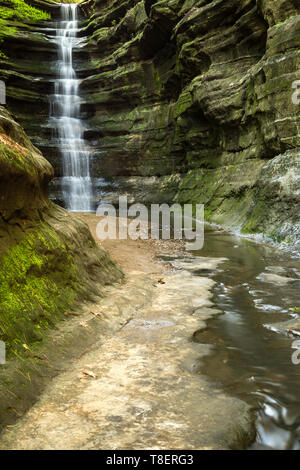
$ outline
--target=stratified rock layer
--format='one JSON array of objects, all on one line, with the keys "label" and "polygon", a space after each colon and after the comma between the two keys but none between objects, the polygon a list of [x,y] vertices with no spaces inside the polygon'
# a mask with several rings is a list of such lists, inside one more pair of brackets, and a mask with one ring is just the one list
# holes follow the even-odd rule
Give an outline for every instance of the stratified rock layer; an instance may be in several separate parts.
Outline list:
[{"label": "stratified rock layer", "polygon": [[[299,78],[300,8],[295,0],[160,0],[91,0],[82,4],[82,36],[87,36],[87,45],[74,52],[76,71],[81,80],[82,116],[88,126],[85,135],[92,148],[91,168],[99,201],[109,191],[111,201],[119,193],[130,195],[132,200],[149,203],[170,201],[205,203],[207,220],[239,229],[246,233],[264,232],[277,241],[291,241],[299,238],[299,105],[293,103],[293,82]],[[45,26],[52,29],[59,6],[43,1],[43,8],[52,13],[52,23],[17,25],[15,36],[6,38],[4,46],[10,60],[0,62],[0,78],[7,80],[9,105],[30,136],[54,167],[56,176],[61,177],[61,157],[52,137],[48,116],[48,94],[53,92],[57,52],[46,36],[54,32],[43,30]],[[59,201],[59,178],[54,188],[54,197]]]},{"label": "stratified rock layer", "polygon": [[[292,104],[293,82],[299,78],[300,10],[295,1],[220,0],[216,1],[198,0],[125,1],[97,0],[82,7],[84,11],[93,7],[94,15],[88,22],[90,63],[87,68],[94,68],[82,84],[87,109],[92,111],[90,139],[97,150],[93,162],[93,174],[97,176],[115,176],[122,188],[124,177],[131,176],[132,189],[140,200],[140,180],[132,181],[133,177],[161,177],[160,194],[166,190],[169,199],[175,198],[181,202],[205,203],[207,220],[239,228],[248,233],[265,232],[277,240],[290,240],[290,236],[299,234],[299,105]],[[154,203],[161,196],[153,193]]]}]

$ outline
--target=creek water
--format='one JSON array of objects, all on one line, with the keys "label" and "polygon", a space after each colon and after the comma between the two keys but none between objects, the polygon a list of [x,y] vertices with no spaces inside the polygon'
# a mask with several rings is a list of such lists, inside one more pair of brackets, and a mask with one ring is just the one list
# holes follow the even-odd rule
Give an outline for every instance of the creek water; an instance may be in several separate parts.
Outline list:
[{"label": "creek water", "polygon": [[60,19],[56,24],[56,34],[51,40],[58,46],[58,61],[54,64],[57,70],[58,75],[54,85],[54,93],[50,98],[50,119],[54,133],[53,138],[57,143],[62,159],[62,197],[67,210],[78,212],[90,212],[92,208],[92,184],[89,161],[90,151],[84,139],[85,126],[80,117],[81,101],[79,91],[80,80],[76,76],[73,65],[73,48],[80,47],[86,39],[77,37],[79,29],[78,24],[78,6],[74,4],[61,4],[60,9]]},{"label": "creek water", "polygon": [[300,365],[295,365],[292,360],[293,343],[298,337],[276,332],[276,323],[300,317],[300,312],[289,310],[300,305],[300,259],[290,257],[282,251],[220,231],[208,230],[206,234],[204,248],[195,254],[198,261],[200,257],[225,257],[229,260],[222,262],[215,271],[198,270],[195,275],[208,275],[216,281],[214,293],[214,303],[223,314],[208,322],[207,330],[195,334],[195,341],[213,345],[213,353],[205,359],[201,372],[205,374],[228,393],[238,397],[251,404],[256,414],[257,439],[251,448],[256,449],[300,449]]}]

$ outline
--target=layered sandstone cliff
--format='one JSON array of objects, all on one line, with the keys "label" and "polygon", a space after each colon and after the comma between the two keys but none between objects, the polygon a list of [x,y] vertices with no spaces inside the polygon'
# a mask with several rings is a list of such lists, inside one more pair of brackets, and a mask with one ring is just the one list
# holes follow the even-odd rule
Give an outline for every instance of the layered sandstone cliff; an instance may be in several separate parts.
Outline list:
[{"label": "layered sandstone cliff", "polygon": [[[175,201],[205,203],[207,220],[236,228],[246,233],[264,233],[277,241],[295,241],[299,235],[299,105],[292,104],[293,82],[299,78],[300,8],[295,0],[185,0],[121,0],[92,0],[82,3],[82,36],[87,37],[87,44],[74,52],[76,71],[81,80],[82,116],[87,125],[86,136],[92,149],[91,166],[98,200],[104,197],[113,200],[118,193],[126,193],[134,200],[145,202]],[[9,59],[0,63],[0,78],[7,80],[9,107],[53,166],[57,177],[61,176],[61,160],[58,147],[53,143],[51,125],[48,119],[49,110],[48,95],[52,92],[56,75],[55,64],[57,51],[47,37],[59,12],[56,3],[43,1],[44,9],[51,13],[53,19],[35,24],[18,24],[16,34],[5,42]],[[55,186],[53,196],[60,199]]]},{"label": "layered sandstone cliff", "polygon": [[168,199],[186,202],[205,203],[207,220],[238,228],[247,233],[264,232],[277,241],[290,241],[299,234],[299,118],[299,107],[292,102],[293,82],[299,78],[300,8],[294,0],[220,0],[216,1],[198,0],[125,1],[98,0],[83,5],[88,25],[90,59],[87,67],[88,77],[83,80],[82,87],[86,102],[94,114],[89,121],[92,129],[91,140],[97,148],[93,162],[94,176],[113,176],[125,191],[134,193],[137,199],[151,200]]}]

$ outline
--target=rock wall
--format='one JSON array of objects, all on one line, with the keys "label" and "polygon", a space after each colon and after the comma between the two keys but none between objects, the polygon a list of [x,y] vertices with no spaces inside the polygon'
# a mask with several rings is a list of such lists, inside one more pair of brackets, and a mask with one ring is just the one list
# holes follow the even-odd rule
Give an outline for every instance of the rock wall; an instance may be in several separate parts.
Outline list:
[{"label": "rock wall", "polygon": [[[293,82],[299,79],[300,9],[296,0],[160,0],[90,0],[81,4],[82,16],[82,36],[87,36],[87,45],[75,52],[75,66],[81,80],[82,116],[87,125],[86,136],[93,150],[91,164],[98,199],[116,200],[119,193],[128,194],[131,201],[150,202],[175,201],[205,203],[207,221],[237,228],[246,233],[264,233],[277,241],[293,241],[299,237],[299,106],[292,102]],[[52,16],[52,21],[17,25],[16,32],[4,42],[9,59],[0,61],[0,78],[7,81],[9,107],[33,140],[53,166],[57,177],[61,177],[61,161],[58,149],[53,143],[51,126],[48,120],[48,94],[54,89],[56,49],[48,40],[44,27],[52,29],[59,7],[53,2],[31,0],[31,4],[43,6]],[[57,184],[54,188],[54,197],[59,200],[59,192]]]},{"label": "rock wall", "polygon": [[162,0],[158,2],[149,0],[97,0],[82,4],[90,42],[86,48],[90,59],[83,74],[82,90],[90,117],[90,141],[94,146],[93,175],[112,177],[121,191],[131,192],[140,200],[174,199],[180,202],[205,203],[207,220],[236,228],[248,233],[264,232],[277,241],[290,241],[300,233],[299,224],[299,106],[292,103],[292,83],[299,78],[300,8],[295,0],[216,0]]},{"label": "rock wall", "polygon": [[22,126],[30,137],[32,141],[55,166],[55,173],[59,172],[59,157],[52,142],[52,130],[49,121],[49,101],[48,96],[54,88],[54,80],[56,75],[55,66],[55,61],[57,57],[57,51],[55,45],[48,40],[44,28],[48,28],[49,35],[60,7],[54,2],[38,0],[31,0],[27,3],[48,13],[50,19],[41,21],[35,21],[27,19],[13,18],[6,22],[6,28],[1,35],[0,47],[5,56],[0,58],[0,79],[5,81],[7,94],[7,105],[14,117]]}]

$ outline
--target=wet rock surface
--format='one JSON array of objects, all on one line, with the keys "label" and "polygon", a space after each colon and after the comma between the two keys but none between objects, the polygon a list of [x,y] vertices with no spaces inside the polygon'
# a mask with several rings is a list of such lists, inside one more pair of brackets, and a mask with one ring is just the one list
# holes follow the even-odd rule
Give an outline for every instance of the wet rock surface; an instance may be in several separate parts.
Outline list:
[{"label": "wet rock surface", "polygon": [[[244,448],[253,438],[249,406],[237,399],[225,396],[220,389],[209,384],[205,378],[198,373],[202,358],[209,354],[209,345],[201,345],[192,341],[194,332],[205,328],[207,319],[218,313],[212,306],[210,290],[215,283],[210,278],[196,276],[185,270],[175,270],[149,263],[153,273],[144,274],[143,268],[137,270],[132,267],[127,272],[127,283],[117,289],[109,287],[109,295],[103,300],[86,306],[84,315],[87,315],[85,331],[91,336],[95,335],[89,325],[89,317],[101,322],[101,335],[96,338],[93,347],[79,358],[74,360],[49,386],[36,404],[15,427],[8,430],[0,437],[0,448],[5,449],[212,449]],[[146,243],[138,251],[141,260],[150,254]]]}]

